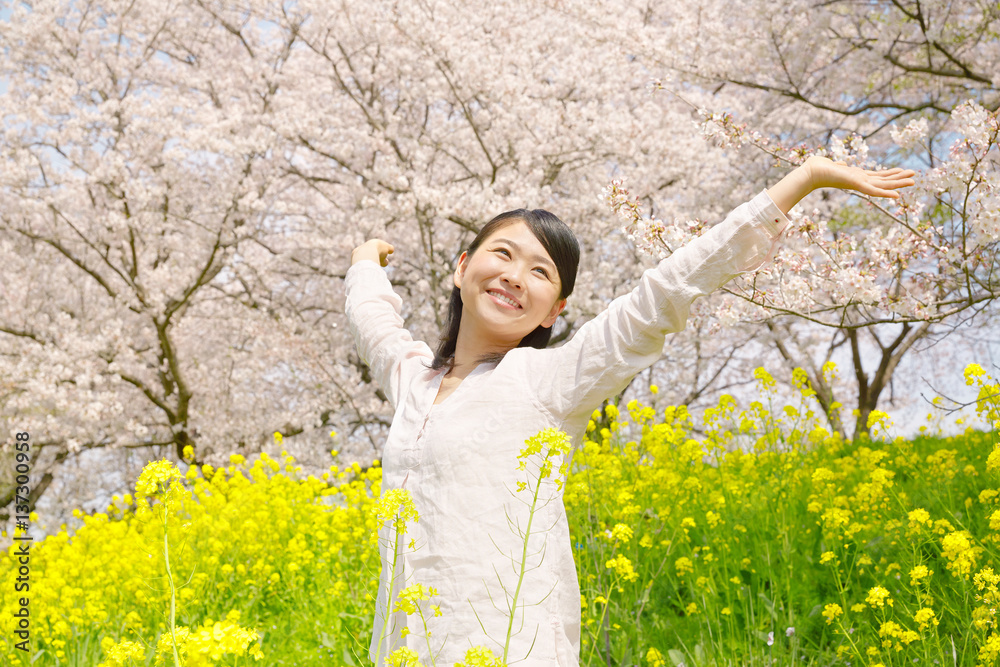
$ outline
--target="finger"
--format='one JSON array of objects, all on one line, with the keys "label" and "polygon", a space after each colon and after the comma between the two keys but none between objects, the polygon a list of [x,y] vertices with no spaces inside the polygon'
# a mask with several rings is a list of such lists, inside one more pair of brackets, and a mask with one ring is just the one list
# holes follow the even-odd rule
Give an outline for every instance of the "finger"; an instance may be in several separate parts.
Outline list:
[{"label": "finger", "polygon": [[885,179],[877,182],[877,187],[898,189],[899,188],[914,186],[916,182],[913,178],[898,178],[900,179],[891,180]]},{"label": "finger", "polygon": [[915,183],[914,177],[916,173],[911,170],[900,172],[900,173],[887,176],[875,174],[868,178],[869,182],[876,184],[880,184],[893,185],[903,183]]},{"label": "finger", "polygon": [[900,198],[901,194],[895,191],[872,187],[864,192],[870,196],[896,199]]},{"label": "finger", "polygon": [[915,176],[916,172],[911,169],[904,169],[899,167],[886,170],[866,170],[866,173],[870,176],[878,178],[907,178]]},{"label": "finger", "polygon": [[895,188],[891,189],[885,188],[872,188],[864,193],[874,197],[880,197],[897,199],[901,196],[901,192]]}]

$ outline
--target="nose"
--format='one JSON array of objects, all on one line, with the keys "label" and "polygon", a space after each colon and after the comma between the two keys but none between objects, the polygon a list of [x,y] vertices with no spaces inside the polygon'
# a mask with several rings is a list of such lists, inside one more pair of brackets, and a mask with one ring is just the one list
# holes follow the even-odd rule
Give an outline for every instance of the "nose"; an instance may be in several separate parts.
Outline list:
[{"label": "nose", "polygon": [[510,268],[500,279],[515,288],[520,289],[521,285],[520,271],[518,269]]}]

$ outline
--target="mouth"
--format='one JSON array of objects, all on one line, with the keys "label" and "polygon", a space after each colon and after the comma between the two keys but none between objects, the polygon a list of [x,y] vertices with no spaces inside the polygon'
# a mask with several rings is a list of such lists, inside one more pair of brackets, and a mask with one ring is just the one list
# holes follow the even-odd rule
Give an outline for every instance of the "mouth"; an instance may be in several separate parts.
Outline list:
[{"label": "mouth", "polygon": [[494,301],[511,308],[518,309],[522,309],[521,304],[515,299],[507,293],[497,290],[487,290],[487,293],[492,297]]}]

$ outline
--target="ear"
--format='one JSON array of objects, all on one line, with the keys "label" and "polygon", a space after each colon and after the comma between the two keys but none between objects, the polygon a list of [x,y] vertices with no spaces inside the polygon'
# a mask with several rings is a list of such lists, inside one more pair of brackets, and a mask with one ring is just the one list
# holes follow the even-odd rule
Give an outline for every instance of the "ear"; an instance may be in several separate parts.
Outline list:
[{"label": "ear", "polygon": [[455,287],[461,288],[461,281],[464,275],[467,265],[468,255],[468,251],[463,251],[458,261],[458,264],[453,275],[453,280]]},{"label": "ear", "polygon": [[540,326],[547,328],[550,328],[554,323],[560,314],[565,308],[567,301],[566,299],[561,299],[556,302],[550,312],[541,323]]}]

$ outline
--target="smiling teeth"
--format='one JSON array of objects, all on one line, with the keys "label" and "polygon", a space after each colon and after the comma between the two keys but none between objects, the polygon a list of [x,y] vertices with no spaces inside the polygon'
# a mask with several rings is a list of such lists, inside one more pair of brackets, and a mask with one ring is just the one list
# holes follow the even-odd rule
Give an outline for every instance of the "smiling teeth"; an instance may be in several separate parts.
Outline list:
[{"label": "smiling teeth", "polygon": [[504,295],[491,291],[490,294],[499,299],[515,307],[520,307],[518,303],[509,298]]}]

